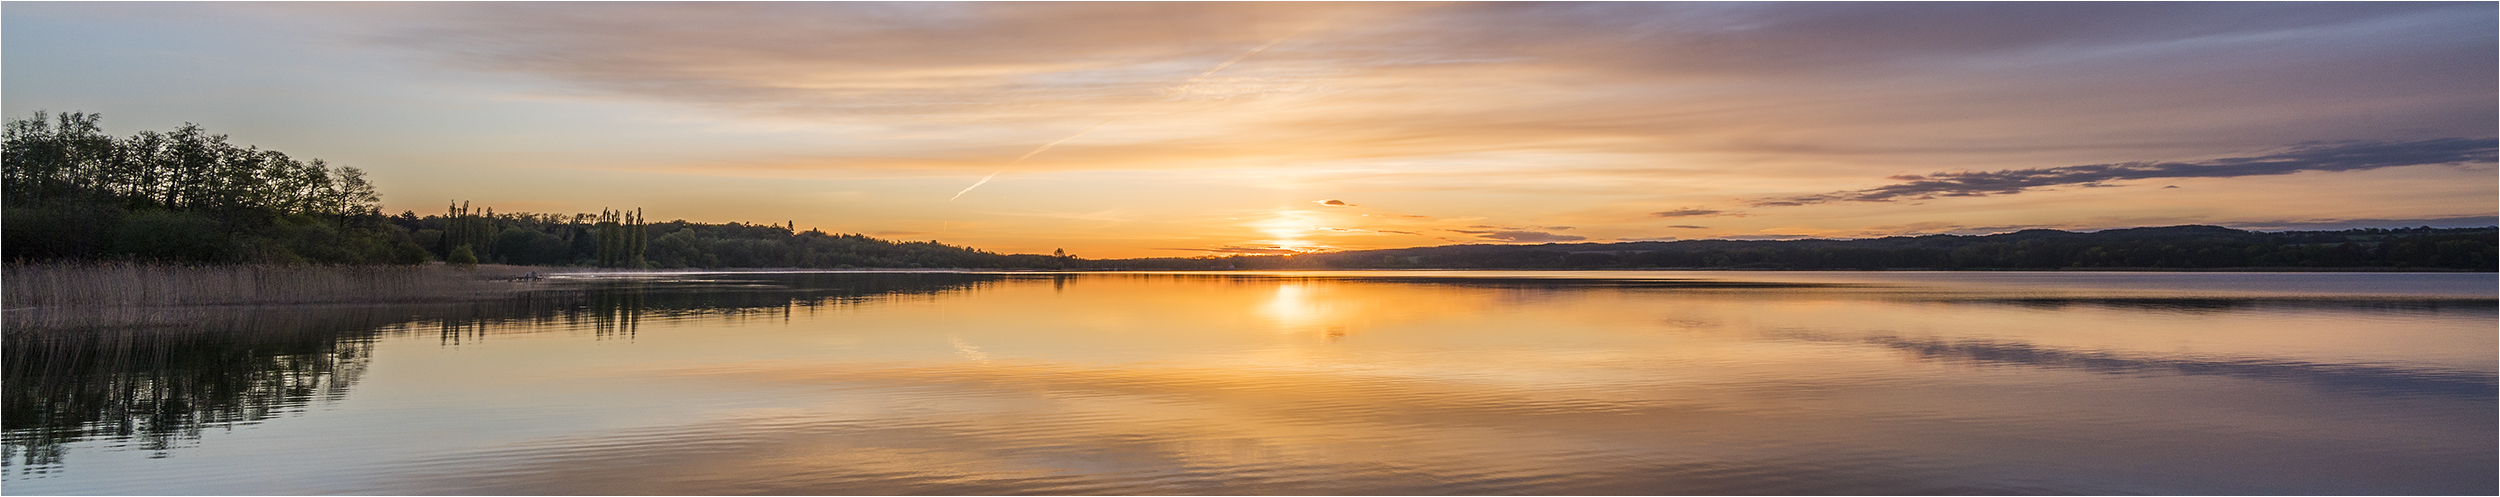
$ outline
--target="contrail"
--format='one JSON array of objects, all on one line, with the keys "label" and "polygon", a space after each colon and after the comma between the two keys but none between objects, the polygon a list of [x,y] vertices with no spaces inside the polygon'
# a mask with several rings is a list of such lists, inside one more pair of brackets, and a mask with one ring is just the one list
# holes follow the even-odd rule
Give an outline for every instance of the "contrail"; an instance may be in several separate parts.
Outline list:
[{"label": "contrail", "polygon": [[949,199],[950,202],[961,197],[964,194],[981,185],[986,183],[999,174],[1003,173],[1003,169],[986,176],[972,185],[968,187]]},{"label": "contrail", "polygon": [[1191,79],[1193,80],[1210,76],[1226,68],[1285,41],[1288,38],[1279,38],[1228,61]]},{"label": "contrail", "polygon": [[1166,90],[1173,95],[1171,99],[1176,100],[1182,97],[1182,93],[1203,80],[1233,65],[1281,43],[1292,37],[1290,35],[1275,40],[1251,50],[1196,76],[1190,78],[1179,85]]},{"label": "contrail", "polygon": [[[1257,47],[1208,71],[1191,78],[1182,85],[1184,87],[1217,73],[1233,65],[1285,41],[1292,36],[1287,36]],[[1021,162],[1054,146],[1077,138],[1116,119],[1116,117],[1104,121],[1068,137],[1044,145],[1010,162],[1010,166]],[[958,198],[981,185],[985,184],[1005,170],[1003,169],[986,176],[949,199],[950,202]]]},{"label": "contrail", "polygon": [[1027,153],[1013,161],[1011,161],[1010,165],[1021,162],[1026,159],[1047,150],[1055,145],[1069,141],[1088,133],[1110,122],[1117,118],[1112,118],[1098,123],[1070,136],[1041,146],[1035,150]]},{"label": "contrail", "polygon": [[[1010,166],[1017,164],[1054,146],[1074,139],[1090,132],[1110,122],[1116,118],[1103,121],[1065,138],[1042,145],[1036,149],[1025,154],[1010,162]],[[959,198],[964,194],[988,182],[999,174],[1005,171],[1002,169],[983,178],[974,184],[968,187],[949,199],[951,201]]]}]

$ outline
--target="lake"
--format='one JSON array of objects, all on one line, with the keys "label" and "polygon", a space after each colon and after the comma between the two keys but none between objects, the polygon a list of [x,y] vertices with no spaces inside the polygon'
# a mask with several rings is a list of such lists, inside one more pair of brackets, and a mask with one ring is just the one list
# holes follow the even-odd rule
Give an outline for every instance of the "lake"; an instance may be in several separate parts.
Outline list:
[{"label": "lake", "polygon": [[102,318],[32,319],[14,310],[6,341],[6,491],[12,494],[1739,494],[2495,494],[2500,465],[2494,274],[1969,272],[1398,271],[1171,273],[700,273],[557,276],[512,301],[455,304],[155,309]]}]

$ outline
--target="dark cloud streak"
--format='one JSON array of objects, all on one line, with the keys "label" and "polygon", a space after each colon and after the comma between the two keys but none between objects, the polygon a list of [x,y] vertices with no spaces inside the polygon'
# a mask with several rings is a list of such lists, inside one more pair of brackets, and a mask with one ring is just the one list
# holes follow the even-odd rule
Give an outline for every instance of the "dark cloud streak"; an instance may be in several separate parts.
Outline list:
[{"label": "dark cloud streak", "polygon": [[1765,199],[1751,203],[1755,206],[1794,206],[1844,201],[1873,202],[1944,197],[1975,197],[2017,194],[2031,189],[2056,186],[2106,187],[2107,182],[2159,178],[2220,178],[2290,174],[2307,171],[2356,171],[2391,167],[2494,162],[2496,142],[2488,138],[2444,138],[2401,142],[2354,141],[2303,143],[2283,153],[2249,157],[2233,157],[2190,162],[2137,162],[1978,172],[1941,172],[1928,175],[1905,175],[1889,177],[1902,183],[1861,190]]},{"label": "dark cloud streak", "polygon": [[1659,217],[1683,217],[1704,216],[1721,215],[1724,211],[1710,209],[1696,208],[1682,208],[1671,210],[1651,213],[1652,216]]}]

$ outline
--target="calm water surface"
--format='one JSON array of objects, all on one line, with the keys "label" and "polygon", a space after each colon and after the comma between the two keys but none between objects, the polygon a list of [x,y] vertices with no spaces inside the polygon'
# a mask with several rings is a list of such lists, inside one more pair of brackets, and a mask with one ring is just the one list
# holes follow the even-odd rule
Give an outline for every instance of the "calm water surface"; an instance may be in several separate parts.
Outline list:
[{"label": "calm water surface", "polygon": [[67,318],[11,310],[6,345],[6,492],[14,494],[1489,494],[1841,493],[2494,494],[2496,477],[2495,276],[2486,274],[1501,272],[1282,272],[1165,274],[786,273],[570,277],[541,282],[530,298],[485,304],[164,310]]}]

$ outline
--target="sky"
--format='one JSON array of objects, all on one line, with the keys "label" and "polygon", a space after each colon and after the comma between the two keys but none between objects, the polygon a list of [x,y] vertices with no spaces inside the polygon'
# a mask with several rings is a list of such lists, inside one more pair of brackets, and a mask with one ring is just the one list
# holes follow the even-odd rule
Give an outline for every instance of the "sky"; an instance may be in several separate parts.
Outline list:
[{"label": "sky", "polygon": [[2500,14],[2493,3],[309,3],[0,3],[0,109],[16,120],[40,111],[100,113],[117,136],[196,123],[235,142],[366,170],[392,213],[441,214],[452,200],[503,211],[569,213],[641,207],[651,219],[772,224],[901,240],[935,240],[1005,253],[1068,253],[1097,258],[1279,253],[1460,244],[1868,237],[2205,224],[2262,230],[2494,225],[2500,204],[2493,143],[2500,134]]}]

